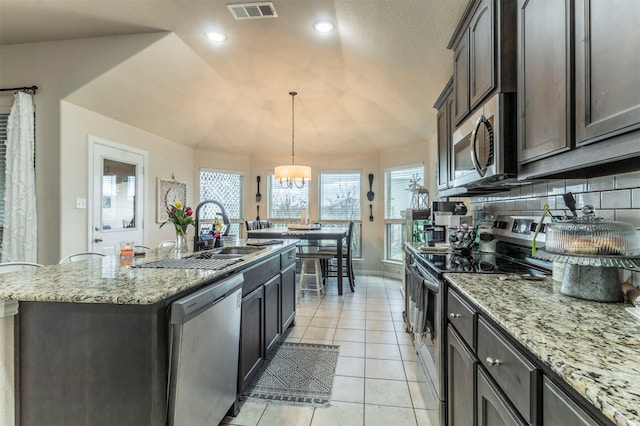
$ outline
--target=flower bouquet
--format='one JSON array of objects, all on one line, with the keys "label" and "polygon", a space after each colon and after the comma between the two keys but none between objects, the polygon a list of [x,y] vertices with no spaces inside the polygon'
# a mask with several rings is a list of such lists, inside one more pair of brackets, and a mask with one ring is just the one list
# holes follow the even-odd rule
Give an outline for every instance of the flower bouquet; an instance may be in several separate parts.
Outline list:
[{"label": "flower bouquet", "polygon": [[167,206],[168,219],[159,226],[161,227],[168,223],[173,223],[176,233],[176,251],[184,251],[188,250],[186,235],[189,225],[195,225],[195,221],[193,217],[193,211],[191,207],[184,206],[181,201],[177,200],[171,205]]}]

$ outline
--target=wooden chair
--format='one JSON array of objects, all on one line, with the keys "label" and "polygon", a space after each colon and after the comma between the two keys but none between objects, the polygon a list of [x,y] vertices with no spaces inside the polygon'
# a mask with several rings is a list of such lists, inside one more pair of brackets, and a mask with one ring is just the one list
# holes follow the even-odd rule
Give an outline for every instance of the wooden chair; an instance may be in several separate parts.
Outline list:
[{"label": "wooden chair", "polygon": [[260,222],[261,221],[255,220],[251,221],[245,221],[245,223],[247,231],[251,231],[261,229]]},{"label": "wooden chair", "polygon": [[352,243],[353,237],[354,221],[350,221],[345,243],[342,248],[342,253],[337,253],[337,247],[324,247],[317,251],[323,255],[330,255],[328,259],[323,261],[321,264],[323,271],[323,275],[325,278],[330,277],[337,277],[337,274],[341,272],[337,270],[337,265],[332,261],[341,255],[343,259],[343,266],[342,271],[343,277],[347,278],[352,292],[355,290],[355,278],[353,270],[352,255]]},{"label": "wooden chair", "polygon": [[61,259],[59,263],[60,264],[79,261],[94,258],[105,257],[105,255],[101,253],[91,252],[81,252],[79,253],[71,254]]},{"label": "wooden chair", "polygon": [[259,223],[260,229],[272,228],[269,220],[260,220]]}]

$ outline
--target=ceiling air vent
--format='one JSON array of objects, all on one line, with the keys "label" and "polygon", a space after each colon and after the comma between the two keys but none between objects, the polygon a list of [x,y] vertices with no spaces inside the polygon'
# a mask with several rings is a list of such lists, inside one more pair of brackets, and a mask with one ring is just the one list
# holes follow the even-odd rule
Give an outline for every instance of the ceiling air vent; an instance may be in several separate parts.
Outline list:
[{"label": "ceiling air vent", "polygon": [[272,2],[258,2],[256,3],[250,3],[228,4],[226,5],[236,20],[245,19],[275,18],[276,18],[277,14]]}]

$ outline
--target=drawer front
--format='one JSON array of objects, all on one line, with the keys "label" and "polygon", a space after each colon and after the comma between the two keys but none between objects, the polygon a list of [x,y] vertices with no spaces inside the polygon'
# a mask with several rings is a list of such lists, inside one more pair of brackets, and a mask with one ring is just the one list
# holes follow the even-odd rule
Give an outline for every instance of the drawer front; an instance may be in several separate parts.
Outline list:
[{"label": "drawer front", "polygon": [[537,418],[538,403],[536,398],[539,379],[539,370],[510,343],[503,337],[499,331],[480,316],[478,320],[477,337],[477,352],[479,360],[520,413],[528,422],[533,423]]},{"label": "drawer front", "polygon": [[296,251],[295,247],[293,248],[280,254],[280,263],[281,269],[285,269],[286,267],[292,263],[295,263],[296,259]]},{"label": "drawer front", "polygon": [[475,349],[474,340],[474,328],[476,313],[474,309],[470,305],[463,301],[459,295],[453,290],[449,289],[448,293],[447,308],[447,316],[450,322],[456,329],[470,347]]},{"label": "drawer front", "polygon": [[280,256],[276,255],[275,256],[247,269],[242,271],[244,275],[243,296],[248,294],[260,286],[280,272]]}]

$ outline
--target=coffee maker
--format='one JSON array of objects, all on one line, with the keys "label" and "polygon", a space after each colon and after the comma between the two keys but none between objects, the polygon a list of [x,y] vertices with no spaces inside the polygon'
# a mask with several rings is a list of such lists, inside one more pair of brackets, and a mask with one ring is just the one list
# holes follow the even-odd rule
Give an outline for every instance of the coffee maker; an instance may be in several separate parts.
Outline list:
[{"label": "coffee maker", "polygon": [[467,210],[463,203],[459,202],[448,202],[438,201],[432,203],[433,241],[438,242],[445,243],[449,241],[449,228],[458,228],[464,225],[472,226],[473,220],[471,216],[466,215]]}]

